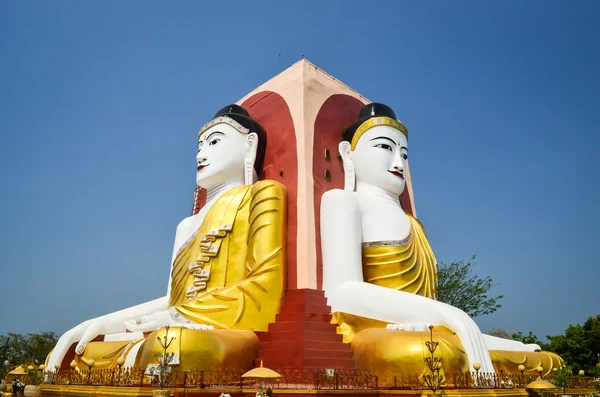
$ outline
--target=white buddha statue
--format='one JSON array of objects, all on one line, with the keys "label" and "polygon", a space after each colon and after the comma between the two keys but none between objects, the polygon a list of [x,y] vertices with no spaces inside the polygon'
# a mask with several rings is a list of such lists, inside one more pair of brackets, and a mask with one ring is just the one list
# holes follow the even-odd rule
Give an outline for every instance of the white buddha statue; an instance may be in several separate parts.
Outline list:
[{"label": "white buddha statue", "polygon": [[[117,358],[125,357],[127,366],[146,367],[154,358],[156,335],[162,327],[169,325],[178,338],[170,351],[175,351],[182,369],[212,367],[251,368],[258,349],[258,340],[253,331],[265,331],[278,312],[285,285],[286,193],[282,185],[273,181],[255,181],[262,169],[266,147],[266,132],[241,106],[231,105],[220,110],[210,122],[203,126],[198,135],[196,183],[207,190],[206,205],[195,215],[182,220],[176,231],[169,285],[165,296],[158,299],[84,322],[62,335],[47,361],[47,368],[70,365],[64,358],[72,344],[77,343],[75,361],[84,369],[86,360],[95,359],[97,369],[115,367]],[[103,335],[104,341],[92,341]]]},{"label": "white buddha statue", "polygon": [[436,300],[437,264],[421,223],[402,209],[399,198],[405,187],[405,172],[408,155],[408,132],[402,123],[398,121],[392,109],[383,104],[371,103],[362,109],[356,122],[346,129],[343,142],[339,144],[345,175],[345,188],[328,191],[322,196],[321,211],[321,244],[323,263],[323,286],[336,323],[346,342],[351,342],[359,368],[377,372],[398,373],[420,372],[424,369],[423,358],[424,341],[429,339],[429,325],[433,325],[435,339],[441,342],[439,352],[444,358],[443,363],[446,372],[459,372],[468,370],[477,362],[483,372],[494,372],[494,366],[488,349],[518,352],[540,350],[538,346],[483,335],[476,323],[462,310]]}]

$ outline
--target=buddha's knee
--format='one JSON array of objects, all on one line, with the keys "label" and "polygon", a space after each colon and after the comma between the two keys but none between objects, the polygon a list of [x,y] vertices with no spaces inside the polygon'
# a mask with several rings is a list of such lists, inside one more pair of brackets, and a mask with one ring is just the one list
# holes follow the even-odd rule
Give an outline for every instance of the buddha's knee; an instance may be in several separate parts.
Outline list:
[{"label": "buddha's knee", "polygon": [[[191,370],[230,369],[243,370],[252,368],[258,353],[258,347],[259,343],[257,335],[253,331],[233,330],[194,330],[178,327],[170,327],[166,340],[167,344],[173,337],[175,337],[166,352],[176,354],[171,364],[180,371]],[[157,338],[163,341],[166,334],[165,328],[161,328],[147,337],[136,358],[136,367],[145,368],[149,365],[157,364],[156,353],[163,353],[163,348]]]},{"label": "buddha's knee", "polygon": [[[425,373],[427,367],[424,360],[430,353],[425,342],[431,339],[429,332],[401,331],[377,328],[363,330],[355,335],[351,344],[355,361],[358,369],[373,372],[381,376],[390,376],[411,375],[420,376]],[[468,358],[460,341],[456,336],[448,332],[433,332],[433,340],[440,343],[435,351],[435,357],[441,358],[442,367],[441,371],[446,374],[468,371]]]}]

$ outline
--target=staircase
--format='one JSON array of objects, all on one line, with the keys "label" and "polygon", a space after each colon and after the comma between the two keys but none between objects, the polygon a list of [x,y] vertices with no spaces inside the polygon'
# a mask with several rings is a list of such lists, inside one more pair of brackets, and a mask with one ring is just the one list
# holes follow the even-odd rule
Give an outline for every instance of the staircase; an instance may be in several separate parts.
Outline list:
[{"label": "staircase", "polygon": [[259,355],[254,364],[258,367],[263,360],[263,365],[274,369],[293,368],[299,369],[318,368],[355,369],[350,345],[343,343],[342,335],[336,334],[336,325],[331,323],[331,309],[328,305],[323,291],[309,289],[287,290],[283,304],[275,322],[269,325],[268,332],[258,333],[259,341]]}]

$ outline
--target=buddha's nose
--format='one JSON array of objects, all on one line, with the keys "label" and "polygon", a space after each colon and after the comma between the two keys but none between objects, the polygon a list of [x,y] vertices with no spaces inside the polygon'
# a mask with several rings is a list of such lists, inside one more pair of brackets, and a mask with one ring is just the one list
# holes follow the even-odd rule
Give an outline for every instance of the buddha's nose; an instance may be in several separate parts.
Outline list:
[{"label": "buddha's nose", "polygon": [[204,154],[203,156],[202,150],[197,154],[196,158],[198,163],[202,163],[206,160],[206,156]]},{"label": "buddha's nose", "polygon": [[392,166],[394,169],[400,172],[403,172],[404,170],[403,163],[400,150],[396,150],[395,155],[394,153],[394,158]]}]

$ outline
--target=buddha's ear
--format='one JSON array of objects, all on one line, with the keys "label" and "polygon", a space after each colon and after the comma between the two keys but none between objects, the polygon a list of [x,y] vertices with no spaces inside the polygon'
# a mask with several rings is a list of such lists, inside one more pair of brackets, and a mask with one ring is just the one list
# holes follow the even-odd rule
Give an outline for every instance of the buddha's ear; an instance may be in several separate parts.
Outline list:
[{"label": "buddha's ear", "polygon": [[354,165],[351,156],[351,148],[350,143],[346,141],[342,141],[338,146],[338,151],[341,156],[343,164],[344,172],[344,190],[349,191],[355,191],[355,181],[356,183]]},{"label": "buddha's ear", "polygon": [[246,185],[251,185],[257,181],[257,175],[254,169],[257,154],[258,144],[258,135],[253,132],[247,135],[245,156],[244,157],[244,176]]}]

